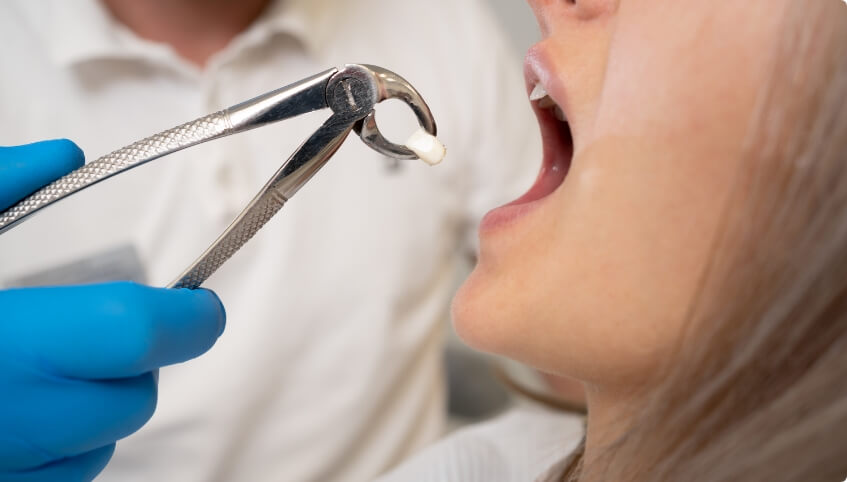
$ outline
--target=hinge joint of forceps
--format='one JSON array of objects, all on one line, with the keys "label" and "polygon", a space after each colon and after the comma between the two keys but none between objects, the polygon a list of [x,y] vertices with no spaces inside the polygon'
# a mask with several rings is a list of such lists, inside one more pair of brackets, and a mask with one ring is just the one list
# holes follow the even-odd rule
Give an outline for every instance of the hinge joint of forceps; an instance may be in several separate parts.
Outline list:
[{"label": "hinge joint of forceps", "polygon": [[368,146],[387,156],[400,159],[413,159],[417,157],[410,149],[387,141],[377,128],[374,107],[383,100],[397,98],[404,101],[413,111],[423,129],[435,137],[437,129],[430,109],[415,88],[399,75],[379,67],[361,64],[349,64],[339,68],[334,68],[239,104],[141,140],[91,162],[48,185],[0,213],[0,235],[40,210],[86,188],[145,163],[198,144],[329,107],[333,113],[291,156],[212,245],[167,287],[196,289],[264,226],[301,187],[321,169],[339,148],[351,131],[355,131]]}]

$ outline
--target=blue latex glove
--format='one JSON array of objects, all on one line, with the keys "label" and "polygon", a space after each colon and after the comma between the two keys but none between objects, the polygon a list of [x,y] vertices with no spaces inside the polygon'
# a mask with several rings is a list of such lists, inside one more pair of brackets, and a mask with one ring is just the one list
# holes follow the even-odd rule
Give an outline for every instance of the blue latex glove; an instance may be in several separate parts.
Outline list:
[{"label": "blue latex glove", "polygon": [[[115,442],[139,429],[151,417],[156,405],[157,368],[193,358],[210,349],[224,329],[225,313],[216,295],[208,290],[171,290],[151,288],[127,282],[90,286],[0,290],[0,481],[68,481],[91,480],[105,467],[114,450]],[[82,153],[71,141],[50,141],[17,147],[0,148],[0,210],[83,163]]]}]

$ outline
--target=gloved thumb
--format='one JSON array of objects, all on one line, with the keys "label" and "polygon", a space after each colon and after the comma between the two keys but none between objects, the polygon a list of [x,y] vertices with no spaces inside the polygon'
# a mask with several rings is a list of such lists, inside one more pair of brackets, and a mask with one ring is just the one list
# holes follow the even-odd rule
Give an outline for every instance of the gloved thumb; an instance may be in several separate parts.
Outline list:
[{"label": "gloved thumb", "polygon": [[84,155],[81,149],[71,141],[65,139],[38,142],[26,145],[7,147],[0,147],[0,210],[4,210],[40,188],[84,164]]}]

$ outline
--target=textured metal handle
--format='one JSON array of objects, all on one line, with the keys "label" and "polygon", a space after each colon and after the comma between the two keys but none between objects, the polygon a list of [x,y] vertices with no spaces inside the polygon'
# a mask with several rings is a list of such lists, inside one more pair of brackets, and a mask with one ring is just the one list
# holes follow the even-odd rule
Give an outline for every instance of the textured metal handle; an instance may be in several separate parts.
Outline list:
[{"label": "textured metal handle", "polygon": [[[353,128],[372,113],[376,102],[390,98],[401,98],[413,108],[421,123],[430,134],[435,134],[435,124],[430,111],[415,89],[396,74],[377,67],[353,64],[339,69],[332,69],[294,84],[142,140],[98,159],[45,187],[0,214],[0,234],[42,208],[117,174],[155,159],[203,142],[328,107],[334,113],[282,166],[249,205],[226,230],[170,287],[196,289],[255,235],[282,207],[294,194],[320,170],[341,145]],[[376,128],[376,123],[360,126],[363,141],[376,150],[398,158],[415,157],[407,149],[387,143]]]},{"label": "textured metal handle", "polygon": [[[356,111],[333,115],[297,149],[224,232],[175,282],[167,287],[195,289],[199,287],[221,266],[255,235],[310,178],[321,168],[338,149],[351,131],[355,122],[372,107],[364,107],[357,117]],[[339,88],[344,89],[344,84],[340,83]]]},{"label": "textured metal handle", "polygon": [[232,130],[227,112],[220,111],[173,128],[139,141],[113,152],[85,165],[41,189],[0,214],[0,233],[10,228],[34,213],[51,204],[115,175],[158,158],[197,144],[230,134]]},{"label": "textured metal handle", "polygon": [[267,190],[253,200],[250,204],[216,241],[175,281],[167,287],[172,288],[183,288],[194,289],[198,288],[221,266],[228,260],[262,228],[284,205],[287,200],[273,190]]}]

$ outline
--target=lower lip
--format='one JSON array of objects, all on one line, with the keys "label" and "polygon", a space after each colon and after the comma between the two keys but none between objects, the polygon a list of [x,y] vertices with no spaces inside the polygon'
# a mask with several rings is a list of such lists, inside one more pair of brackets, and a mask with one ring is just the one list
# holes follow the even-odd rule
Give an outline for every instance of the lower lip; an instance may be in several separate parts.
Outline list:
[{"label": "lower lip", "polygon": [[567,171],[566,166],[544,166],[532,188],[520,198],[510,203],[489,212],[483,219],[480,226],[480,232],[493,230],[512,223],[528,214],[543,203],[563,181]]},{"label": "lower lip", "polygon": [[493,210],[484,217],[480,226],[480,235],[514,223],[527,215],[545,202],[558,188],[564,181],[570,166],[573,148],[572,143],[566,141],[567,136],[562,131],[563,125],[544,112],[539,115],[544,145],[544,159],[541,170],[534,184],[525,194],[515,201]]}]

